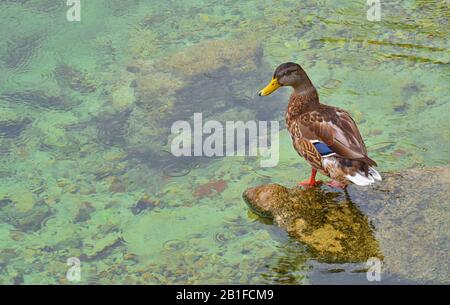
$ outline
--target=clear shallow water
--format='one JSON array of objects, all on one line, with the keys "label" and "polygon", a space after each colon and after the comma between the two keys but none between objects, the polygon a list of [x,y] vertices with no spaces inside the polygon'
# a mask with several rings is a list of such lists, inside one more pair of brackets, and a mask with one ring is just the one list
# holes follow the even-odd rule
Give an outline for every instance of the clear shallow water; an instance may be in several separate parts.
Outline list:
[{"label": "clear shallow water", "polygon": [[[307,176],[308,166],[295,154],[285,129],[280,133],[281,157],[278,167],[263,169],[255,158],[193,158],[175,159],[166,153],[171,123],[180,118],[189,119],[195,111],[202,111],[207,119],[230,120],[280,120],[281,127],[289,90],[283,90],[262,101],[255,94],[269,80],[274,68],[281,62],[295,61],[303,66],[318,89],[322,102],[348,109],[357,121],[371,155],[385,172],[410,168],[448,165],[450,151],[448,81],[449,68],[448,25],[449,10],[447,1],[383,1],[381,22],[367,22],[365,1],[233,1],[88,1],[82,1],[82,22],[67,23],[65,1],[29,0],[25,1],[1,1],[0,86],[0,283],[66,283],[67,257],[79,257],[82,262],[82,283],[296,283],[323,282],[320,271],[303,246],[294,242],[278,229],[257,221],[242,201],[241,194],[247,187],[269,182],[292,185]],[[346,274],[342,278],[352,281],[361,275]]]}]

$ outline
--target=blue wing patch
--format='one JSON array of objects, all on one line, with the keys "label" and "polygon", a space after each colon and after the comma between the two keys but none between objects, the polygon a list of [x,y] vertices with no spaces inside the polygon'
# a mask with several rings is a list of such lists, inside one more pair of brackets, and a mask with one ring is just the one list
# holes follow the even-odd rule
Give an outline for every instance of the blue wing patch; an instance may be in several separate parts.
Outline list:
[{"label": "blue wing patch", "polygon": [[332,154],[334,154],[334,151],[331,150],[329,146],[328,147],[325,143],[319,142],[318,142],[313,143],[313,144],[320,154],[322,156],[326,156]]}]

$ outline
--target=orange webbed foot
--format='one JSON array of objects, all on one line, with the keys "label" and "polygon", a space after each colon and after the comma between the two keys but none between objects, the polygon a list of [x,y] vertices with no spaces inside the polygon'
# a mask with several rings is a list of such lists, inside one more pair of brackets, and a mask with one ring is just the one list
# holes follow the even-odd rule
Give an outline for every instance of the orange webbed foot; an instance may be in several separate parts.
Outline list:
[{"label": "orange webbed foot", "polygon": [[324,181],[317,180],[313,181],[307,180],[302,181],[298,182],[298,186],[306,188],[310,188],[319,186],[324,183],[322,182]]},{"label": "orange webbed foot", "polygon": [[311,176],[309,180],[302,181],[298,183],[298,185],[305,188],[309,188],[317,186],[323,183],[321,182],[323,181],[319,181],[315,180],[316,175],[317,173],[317,169],[313,168],[312,169]]}]

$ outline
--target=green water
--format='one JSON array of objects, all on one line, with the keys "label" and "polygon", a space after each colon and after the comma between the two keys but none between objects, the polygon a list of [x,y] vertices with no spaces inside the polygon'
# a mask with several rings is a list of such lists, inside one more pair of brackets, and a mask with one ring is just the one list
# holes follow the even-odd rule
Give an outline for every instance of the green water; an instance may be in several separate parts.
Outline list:
[{"label": "green water", "polygon": [[[67,22],[65,1],[45,0],[0,1],[0,283],[66,283],[67,259],[74,256],[81,260],[81,283],[211,284],[252,283],[311,283],[324,267],[316,264],[303,246],[293,241],[280,230],[256,220],[242,200],[241,194],[247,187],[269,182],[292,186],[308,176],[308,166],[293,150],[289,136],[283,127],[280,136],[280,164],[272,168],[260,168],[258,158],[239,157],[175,159],[165,152],[170,149],[170,125],[177,119],[190,117],[201,110],[207,119],[230,120],[279,120],[282,126],[289,91],[285,89],[262,101],[255,94],[269,81],[274,68],[281,62],[295,61],[303,66],[318,89],[322,102],[342,107],[353,115],[366,141],[370,155],[384,172],[410,168],[448,165],[450,153],[449,92],[449,1],[382,1],[381,22],[368,22],[366,1],[275,1],[261,0],[195,1],[111,0],[81,1],[81,22]],[[228,46],[232,50],[227,64],[208,61],[198,64],[193,53],[219,58]],[[198,76],[184,62],[197,62]],[[357,274],[348,274],[342,281],[363,278]],[[214,47],[213,40],[221,41],[222,47]],[[243,49],[233,53],[237,44]],[[241,68],[243,60],[250,64]]]}]

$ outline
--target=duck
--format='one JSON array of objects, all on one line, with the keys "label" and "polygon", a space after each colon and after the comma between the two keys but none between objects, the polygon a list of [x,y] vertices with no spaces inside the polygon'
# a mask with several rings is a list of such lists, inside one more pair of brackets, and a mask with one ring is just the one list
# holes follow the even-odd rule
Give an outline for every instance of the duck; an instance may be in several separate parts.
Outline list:
[{"label": "duck", "polygon": [[361,186],[367,186],[383,179],[374,167],[378,164],[369,157],[366,146],[356,123],[348,112],[340,108],[323,104],[319,100],[319,95],[307,74],[299,64],[291,62],[286,62],[277,67],[269,84],[259,92],[259,96],[268,96],[282,87],[291,87],[292,91],[285,115],[287,128],[291,136],[294,149],[312,166],[310,179],[299,182],[299,186],[307,188],[318,186],[324,182],[316,180],[317,171],[332,179],[328,186],[345,189],[351,183]]}]

